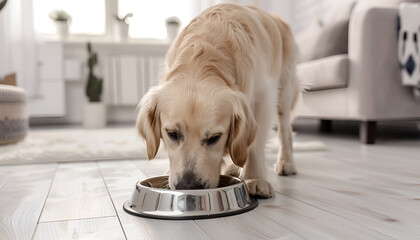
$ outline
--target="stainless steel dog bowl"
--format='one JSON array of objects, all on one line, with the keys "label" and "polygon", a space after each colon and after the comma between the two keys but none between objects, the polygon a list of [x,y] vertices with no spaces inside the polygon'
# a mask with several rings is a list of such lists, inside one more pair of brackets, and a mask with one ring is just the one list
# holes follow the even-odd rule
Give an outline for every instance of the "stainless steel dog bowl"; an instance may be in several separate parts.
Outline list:
[{"label": "stainless steel dog bowl", "polygon": [[238,178],[222,175],[219,181],[219,187],[212,189],[186,190],[172,190],[168,189],[168,176],[160,176],[146,179],[137,183],[131,199],[126,202],[123,207],[125,211],[131,214],[144,217],[163,219],[178,219],[182,220],[210,218],[227,216],[242,213],[253,209],[258,206],[258,201],[249,194],[245,183]]}]

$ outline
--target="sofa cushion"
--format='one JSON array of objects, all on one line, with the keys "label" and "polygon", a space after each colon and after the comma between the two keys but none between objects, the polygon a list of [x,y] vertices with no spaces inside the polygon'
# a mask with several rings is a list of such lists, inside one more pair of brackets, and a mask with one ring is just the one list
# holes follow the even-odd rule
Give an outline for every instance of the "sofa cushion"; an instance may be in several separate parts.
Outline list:
[{"label": "sofa cushion", "polygon": [[420,0],[358,0],[356,5],[354,11],[358,12],[361,11],[375,7],[390,7],[395,8],[399,6],[399,4],[404,3],[402,2],[420,3]]},{"label": "sofa cushion", "polygon": [[369,7],[376,6],[397,6],[401,3],[406,2],[414,2],[412,3],[420,2],[420,0],[358,0],[357,5],[359,6],[357,7],[364,5]]},{"label": "sofa cushion", "polygon": [[354,7],[355,3],[354,1],[350,1],[339,5],[332,9],[335,11],[328,17],[328,20],[322,19],[315,21],[311,24],[301,33],[296,36],[297,45],[299,46],[300,52],[299,62],[304,62],[339,54],[348,54],[348,33],[349,21],[353,7]]},{"label": "sofa cushion", "polygon": [[303,62],[310,61],[315,59],[313,55],[314,49],[316,49],[316,41],[313,40],[316,39],[322,34],[323,29],[321,21],[314,21],[301,33],[296,36],[296,42],[299,48],[299,62]]},{"label": "sofa cushion", "polygon": [[307,91],[315,91],[331,89],[343,88],[347,87],[348,80],[348,76],[349,60],[347,54],[341,54],[307,62],[301,63],[297,65],[297,71],[298,77],[304,86]]},{"label": "sofa cushion", "polygon": [[348,54],[348,33],[349,19],[343,21],[337,22],[328,26],[324,27],[322,33],[318,36],[314,42],[316,47],[313,49],[312,56],[313,59],[318,59],[330,56],[341,54]]}]

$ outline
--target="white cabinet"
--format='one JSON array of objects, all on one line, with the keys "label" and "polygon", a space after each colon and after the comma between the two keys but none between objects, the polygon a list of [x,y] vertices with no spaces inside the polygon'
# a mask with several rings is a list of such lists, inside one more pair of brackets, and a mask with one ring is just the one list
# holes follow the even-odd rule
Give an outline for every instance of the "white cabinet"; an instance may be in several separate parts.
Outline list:
[{"label": "white cabinet", "polygon": [[37,97],[30,102],[30,117],[57,117],[64,116],[65,112],[64,97],[65,95],[64,82],[55,82],[41,82],[39,89],[39,93]]},{"label": "white cabinet", "polygon": [[49,43],[40,44],[38,50],[38,56],[39,76],[42,81],[63,81],[63,45],[60,43],[53,43],[49,42]]},{"label": "white cabinet", "polygon": [[81,81],[82,75],[82,64],[80,60],[74,59],[65,59],[64,64],[64,68],[63,72],[64,76],[64,80],[67,82],[74,81],[72,82],[77,82]]},{"label": "white cabinet", "polygon": [[64,61],[63,48],[63,43],[49,42],[38,45],[38,74],[39,72],[38,81],[39,85],[35,97],[29,100],[29,111],[30,117],[63,117],[65,114],[65,86],[63,70]]}]

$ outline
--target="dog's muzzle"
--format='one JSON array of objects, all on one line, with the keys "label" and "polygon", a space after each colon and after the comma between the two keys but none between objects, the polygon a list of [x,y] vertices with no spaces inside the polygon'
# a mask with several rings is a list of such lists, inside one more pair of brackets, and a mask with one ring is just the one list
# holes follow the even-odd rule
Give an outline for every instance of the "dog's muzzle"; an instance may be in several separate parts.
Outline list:
[{"label": "dog's muzzle", "polygon": [[197,177],[194,173],[189,171],[189,172],[184,173],[175,186],[176,189],[179,190],[198,189],[204,189],[204,184],[203,184],[201,179]]}]

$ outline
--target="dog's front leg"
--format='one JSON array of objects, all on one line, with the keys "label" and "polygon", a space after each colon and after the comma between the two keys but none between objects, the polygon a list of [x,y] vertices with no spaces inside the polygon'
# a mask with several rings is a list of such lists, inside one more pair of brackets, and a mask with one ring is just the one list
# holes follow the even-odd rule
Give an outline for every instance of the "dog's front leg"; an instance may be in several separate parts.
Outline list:
[{"label": "dog's front leg", "polygon": [[263,198],[269,198],[273,196],[273,188],[266,178],[265,152],[265,146],[271,121],[272,109],[275,107],[270,104],[275,101],[269,100],[272,99],[271,93],[269,91],[258,97],[259,103],[255,103],[255,111],[254,116],[259,128],[259,129],[254,142],[248,149],[248,159],[241,172],[241,179],[243,179],[247,185],[250,194]]},{"label": "dog's front leg", "polygon": [[241,177],[245,182],[247,186],[249,193],[258,197],[265,198],[271,198],[273,195],[273,189],[270,183],[266,179],[266,171],[264,151],[264,146],[258,146],[258,142],[249,148],[249,158],[241,172]]},{"label": "dog's front leg", "polygon": [[240,174],[241,168],[235,165],[232,160],[230,156],[224,156],[222,162],[221,170],[221,174],[225,175],[229,175],[235,177],[240,177]]}]

